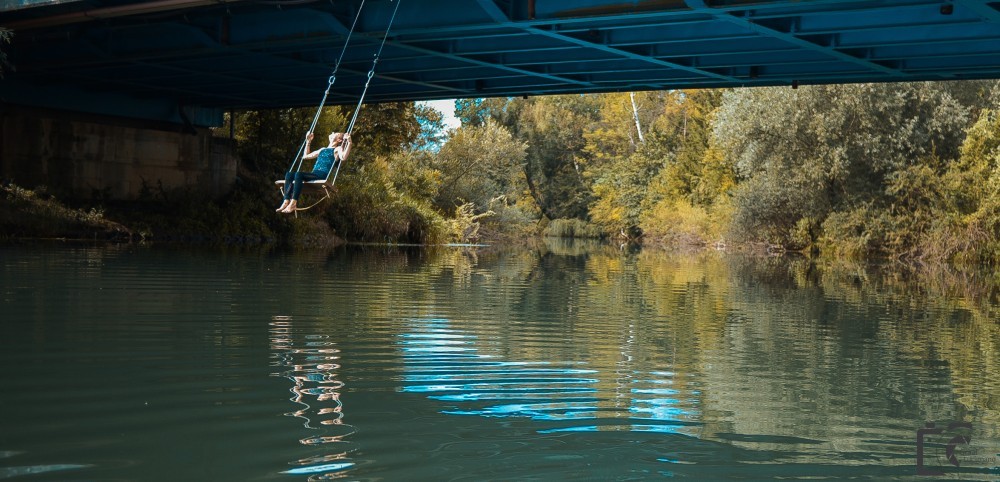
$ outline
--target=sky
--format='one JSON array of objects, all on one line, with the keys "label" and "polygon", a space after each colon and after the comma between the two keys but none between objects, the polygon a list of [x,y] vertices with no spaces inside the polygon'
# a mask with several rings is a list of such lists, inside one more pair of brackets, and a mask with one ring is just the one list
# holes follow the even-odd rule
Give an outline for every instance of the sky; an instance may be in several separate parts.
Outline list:
[{"label": "sky", "polygon": [[443,121],[445,125],[445,130],[456,128],[460,127],[460,121],[455,117],[454,113],[455,99],[448,99],[446,100],[425,101],[420,103],[431,107],[440,112],[444,115]]}]

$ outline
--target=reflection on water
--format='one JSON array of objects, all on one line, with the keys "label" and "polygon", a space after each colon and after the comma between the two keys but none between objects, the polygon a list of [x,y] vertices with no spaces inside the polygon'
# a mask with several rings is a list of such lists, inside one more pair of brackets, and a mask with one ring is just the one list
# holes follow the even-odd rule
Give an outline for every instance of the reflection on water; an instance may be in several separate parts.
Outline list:
[{"label": "reflection on water", "polygon": [[321,446],[324,453],[292,461],[294,468],[281,472],[287,474],[315,474],[309,480],[333,479],[340,472],[351,468],[355,465],[347,456],[357,448],[347,438],[356,431],[354,427],[343,422],[343,406],[339,395],[345,384],[337,378],[337,372],[341,367],[338,363],[340,352],[328,335],[316,334],[303,335],[297,339],[298,332],[294,330],[292,316],[275,315],[270,324],[270,346],[273,360],[271,365],[281,370],[270,375],[286,378],[292,382],[290,401],[297,405],[297,410],[284,414],[302,420],[304,427],[316,432],[298,441],[302,444]]},{"label": "reflection on water", "polygon": [[613,390],[606,394],[597,369],[589,368],[586,361],[562,360],[527,361],[503,360],[496,356],[478,353],[476,337],[450,328],[447,320],[437,319],[410,320],[408,332],[401,335],[402,352],[407,369],[403,391],[425,394],[431,399],[449,403],[442,413],[453,415],[477,415],[489,417],[525,417],[535,420],[561,423],[538,430],[543,433],[614,430],[696,434],[695,399],[680,400],[687,395],[672,387],[672,372],[617,372]]},{"label": "reflection on water", "polygon": [[944,271],[914,273],[881,267],[825,264],[786,258],[757,259],[716,253],[689,255],[626,251],[613,247],[554,244],[519,251],[358,249],[325,253],[204,253],[124,247],[0,246],[0,478],[43,480],[286,480],[611,479],[671,476],[705,479],[843,478],[916,481],[918,428],[925,439],[922,466],[965,480],[995,480],[1000,468],[1000,331],[996,287],[987,279]]}]

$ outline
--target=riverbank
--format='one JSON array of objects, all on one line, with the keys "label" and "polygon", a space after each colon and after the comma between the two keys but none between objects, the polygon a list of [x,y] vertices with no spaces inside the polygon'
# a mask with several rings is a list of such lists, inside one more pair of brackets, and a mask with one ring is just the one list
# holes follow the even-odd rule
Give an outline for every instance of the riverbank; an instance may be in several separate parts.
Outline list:
[{"label": "riverbank", "polygon": [[28,190],[12,184],[0,186],[0,198],[5,206],[0,211],[0,237],[9,239],[24,238],[97,239],[103,240],[126,241],[134,239],[136,234],[123,224],[105,218],[104,210],[96,207],[86,208],[74,208],[67,206],[43,191]]},{"label": "riverbank", "polygon": [[305,246],[337,246],[345,243],[324,221],[305,216],[275,216],[264,219],[257,213],[268,212],[265,200],[251,196],[248,187],[238,187],[221,199],[214,200],[184,192],[168,192],[150,193],[141,199],[129,201],[66,202],[40,188],[29,190],[13,184],[0,186],[0,239],[54,239],[126,242],[140,241],[190,244],[253,245],[287,244]]}]

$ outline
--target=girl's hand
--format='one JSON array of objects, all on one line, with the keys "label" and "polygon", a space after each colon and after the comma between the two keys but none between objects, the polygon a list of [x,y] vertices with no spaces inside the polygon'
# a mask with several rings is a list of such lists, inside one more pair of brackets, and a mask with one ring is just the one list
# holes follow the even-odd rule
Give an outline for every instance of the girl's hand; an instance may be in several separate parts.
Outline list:
[{"label": "girl's hand", "polygon": [[315,135],[311,132],[309,132],[308,134],[307,132],[306,140],[308,141],[312,141],[314,136]]}]

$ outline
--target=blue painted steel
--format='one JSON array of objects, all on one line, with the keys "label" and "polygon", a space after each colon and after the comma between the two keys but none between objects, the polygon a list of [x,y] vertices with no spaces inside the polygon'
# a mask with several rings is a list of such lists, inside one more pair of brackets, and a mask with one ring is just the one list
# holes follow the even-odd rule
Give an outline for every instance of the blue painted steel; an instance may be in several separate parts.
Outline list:
[{"label": "blue painted steel", "polygon": [[[367,98],[373,102],[613,91],[856,82],[1000,78],[1000,1],[969,0],[403,0]],[[0,12],[0,25],[15,30],[13,44],[3,46],[15,68],[0,83],[2,101],[176,121],[182,105],[200,124],[216,122],[223,110],[312,105],[322,92],[361,0],[153,0],[143,1],[101,0],[75,1],[17,0],[35,6]],[[387,0],[368,0],[328,102],[353,105],[365,85],[367,71],[395,4]]]},{"label": "blue painted steel", "polygon": [[73,2],[77,2],[82,0],[0,0],[0,12],[17,10],[20,9],[44,6],[48,6],[53,4]]}]

